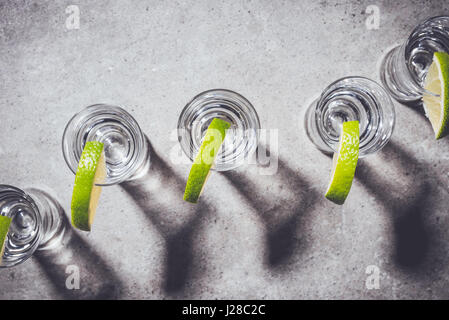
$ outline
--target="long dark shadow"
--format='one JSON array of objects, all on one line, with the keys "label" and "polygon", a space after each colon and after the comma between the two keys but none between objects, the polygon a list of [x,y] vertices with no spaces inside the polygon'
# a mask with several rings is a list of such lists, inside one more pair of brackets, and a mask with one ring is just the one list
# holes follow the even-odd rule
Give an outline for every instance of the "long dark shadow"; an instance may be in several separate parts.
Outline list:
[{"label": "long dark shadow", "polygon": [[[62,221],[65,226],[65,234],[62,243],[53,248],[46,250],[38,250],[33,257],[38,263],[63,299],[119,299],[122,292],[123,284],[119,276],[110,268],[108,263],[83,239],[75,232],[63,211]],[[76,276],[73,269],[67,267],[74,266],[79,271],[79,288],[74,288],[70,278],[71,274]],[[69,287],[65,284],[69,281]]]},{"label": "long dark shadow", "polygon": [[423,107],[422,101],[418,100],[419,101],[404,102],[400,102],[400,104],[404,105],[404,106],[409,108],[423,117],[426,117],[425,114]]},{"label": "long dark shadow", "polygon": [[258,193],[256,185],[247,174],[234,171],[227,171],[222,173],[225,178],[243,195],[255,210],[263,221],[266,231],[266,263],[271,268],[282,268],[287,264],[296,251],[303,251],[305,249],[305,242],[301,241],[301,237],[305,234],[304,225],[300,220],[305,216],[307,212],[312,210],[318,198],[318,194],[309,188],[309,183],[288,166],[283,160],[279,159],[278,164],[278,170],[276,174],[272,176],[266,176],[266,179],[278,179],[279,183],[288,188],[297,196],[295,199],[282,199],[283,201],[273,204],[272,199],[276,199],[277,195],[269,192],[265,193]]},{"label": "long dark shadow", "polygon": [[165,259],[165,272],[163,288],[166,293],[171,294],[182,293],[192,275],[194,259],[194,237],[204,217],[211,208],[203,201],[195,205],[183,201],[184,182],[161,158],[150,144],[151,165],[147,173],[140,178],[120,185],[123,189],[138,205],[144,213],[149,222],[156,227],[164,239],[166,248]]},{"label": "long dark shadow", "polygon": [[[393,260],[402,270],[413,273],[417,276],[424,275],[435,268],[438,257],[432,255],[439,239],[435,239],[435,233],[424,219],[431,214],[434,209],[434,202],[431,198],[433,190],[431,185],[421,173],[424,168],[406,151],[392,140],[383,151],[389,161],[393,161],[395,165],[413,170],[410,176],[407,189],[399,195],[395,192],[391,192],[388,188],[388,179],[380,172],[374,169],[365,161],[361,161],[356,173],[356,177],[375,197],[381,201],[390,214],[393,222],[394,232],[394,253]],[[396,184],[401,182],[390,181],[390,183]]]}]

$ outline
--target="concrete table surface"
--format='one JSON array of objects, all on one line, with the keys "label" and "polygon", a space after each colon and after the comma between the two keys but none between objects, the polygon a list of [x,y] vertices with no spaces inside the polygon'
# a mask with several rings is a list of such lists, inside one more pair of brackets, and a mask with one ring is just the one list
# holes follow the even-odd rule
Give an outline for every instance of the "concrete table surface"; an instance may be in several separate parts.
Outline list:
[{"label": "concrete table surface", "polygon": [[[38,253],[19,267],[0,270],[0,299],[114,298],[118,299],[225,298],[260,299],[368,299],[449,298],[449,196],[449,139],[434,141],[431,127],[420,109],[396,103],[397,123],[391,142],[381,152],[360,161],[353,187],[345,205],[337,207],[323,197],[330,173],[331,160],[313,147],[306,138],[303,128],[303,115],[308,102],[329,83],[343,76],[362,75],[379,81],[379,61],[388,48],[405,40],[415,24],[430,16],[448,14],[446,1],[130,1],[73,1],[1,0],[0,5],[0,182],[22,188],[35,187],[47,190],[60,202],[68,217],[74,177],[62,159],[61,138],[65,125],[74,113],[91,104],[105,102],[124,106],[138,121],[153,146],[152,170],[140,181],[104,188],[93,230],[90,234],[74,231],[62,250],[47,254]],[[178,146],[175,130],[181,109],[197,93],[212,88],[230,88],[247,97],[258,111],[262,128],[279,131],[279,143],[272,156],[279,156],[277,174],[262,175],[258,166],[248,165],[226,173],[212,173],[199,206],[190,206],[182,202],[182,190],[190,165],[172,163],[170,155]],[[67,266],[76,266],[80,273],[80,290],[66,289]],[[80,29],[68,29],[66,7],[75,4],[80,10]],[[367,30],[368,5],[377,5],[380,10],[379,30]],[[380,286],[366,286],[367,280],[378,271]]]}]

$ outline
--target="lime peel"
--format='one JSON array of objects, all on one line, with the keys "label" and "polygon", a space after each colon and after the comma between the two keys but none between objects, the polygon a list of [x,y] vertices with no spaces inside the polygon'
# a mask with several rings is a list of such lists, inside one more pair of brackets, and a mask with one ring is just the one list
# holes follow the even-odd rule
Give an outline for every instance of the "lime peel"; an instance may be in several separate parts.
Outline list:
[{"label": "lime peel", "polygon": [[333,168],[329,185],[325,195],[327,199],[337,204],[342,205],[345,201],[349,193],[355,173],[359,154],[359,121],[349,121],[343,123],[338,152],[334,154],[333,161]]},{"label": "lime peel", "polygon": [[4,216],[0,216],[0,264],[1,262],[3,257],[7,236],[12,219],[10,217]]},{"label": "lime peel", "polygon": [[225,138],[226,132],[230,127],[230,123],[218,118],[214,118],[211,122],[206,132],[199,151],[191,168],[187,181],[183,199],[188,202],[197,203],[200,196],[204,188],[206,182],[210,174],[210,171],[214,164],[215,159]]},{"label": "lime peel", "polygon": [[77,228],[84,231],[90,231],[93,222],[101,191],[101,186],[97,185],[104,182],[106,175],[106,168],[103,143],[95,141],[86,142],[86,144],[80,159],[75,179],[71,205],[71,211],[72,225]]}]

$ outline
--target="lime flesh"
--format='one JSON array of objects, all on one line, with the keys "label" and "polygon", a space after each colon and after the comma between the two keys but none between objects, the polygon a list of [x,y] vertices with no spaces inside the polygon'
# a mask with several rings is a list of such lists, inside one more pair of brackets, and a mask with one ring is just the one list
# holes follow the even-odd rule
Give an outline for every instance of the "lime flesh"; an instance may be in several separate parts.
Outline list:
[{"label": "lime flesh", "polygon": [[96,185],[104,182],[106,175],[106,167],[104,153],[104,146],[102,142],[92,141],[86,143],[78,165],[72,197],[71,210],[72,225],[77,228],[84,231],[90,231],[93,222],[101,191],[101,187]]},{"label": "lime flesh", "polygon": [[440,139],[449,133],[449,55],[444,52],[435,52],[434,54],[433,61],[426,76],[424,89],[433,94],[425,93],[423,97],[423,104],[426,115],[430,121],[435,134],[435,139]]},{"label": "lime flesh", "polygon": [[226,134],[226,130],[230,127],[230,123],[218,118],[214,118],[211,122],[205,134],[202,144],[191,168],[187,182],[183,199],[188,202],[197,203],[200,196],[204,188],[206,182],[210,174],[210,170],[212,167]]},{"label": "lime flesh", "polygon": [[338,152],[334,154],[333,161],[333,168],[329,185],[325,197],[329,200],[340,205],[344,203],[350,191],[358,160],[359,152],[359,121],[349,121],[343,123]]}]

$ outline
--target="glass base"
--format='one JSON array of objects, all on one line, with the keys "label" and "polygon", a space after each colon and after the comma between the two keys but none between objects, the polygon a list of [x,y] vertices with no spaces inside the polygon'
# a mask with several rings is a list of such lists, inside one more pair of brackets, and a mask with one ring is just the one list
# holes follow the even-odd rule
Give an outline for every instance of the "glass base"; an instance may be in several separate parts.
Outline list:
[{"label": "glass base", "polygon": [[381,64],[380,75],[381,81],[384,87],[393,98],[398,101],[404,103],[410,103],[419,101],[422,97],[422,89],[415,84],[410,76],[405,63],[405,59],[401,53],[403,47],[399,46],[390,50],[384,57]]}]

